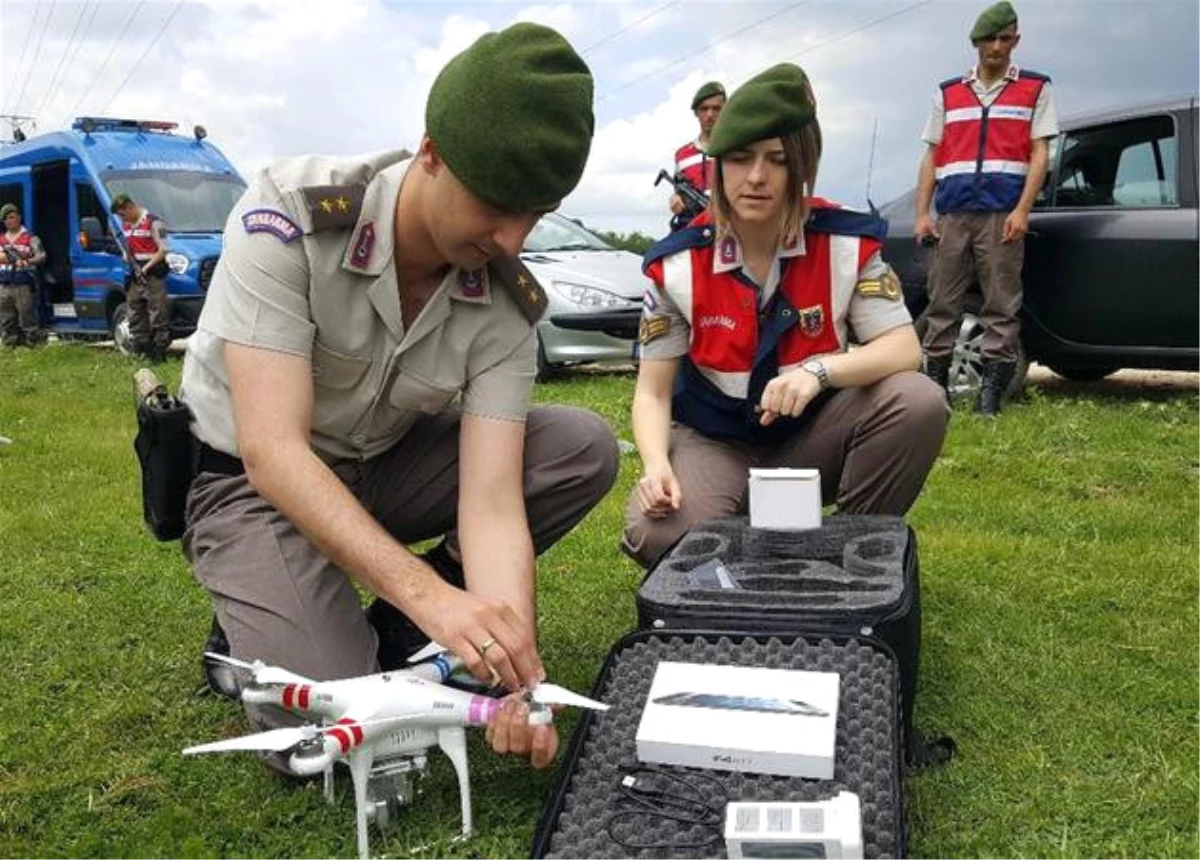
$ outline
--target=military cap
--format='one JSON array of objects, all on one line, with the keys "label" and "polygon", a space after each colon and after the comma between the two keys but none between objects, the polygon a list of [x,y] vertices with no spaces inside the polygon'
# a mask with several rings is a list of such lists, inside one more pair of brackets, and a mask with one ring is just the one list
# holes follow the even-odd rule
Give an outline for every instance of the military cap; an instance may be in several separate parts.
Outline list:
[{"label": "military cap", "polygon": [[480,199],[509,211],[531,211],[555,206],[579,184],[594,134],[593,79],[588,67],[562,35],[545,26],[520,22],[500,32],[487,33],[445,66],[433,83],[426,108],[426,131],[454,175]]},{"label": "military cap", "polygon": [[707,155],[715,157],[758,140],[784,136],[802,128],[816,117],[815,101],[806,75],[800,67],[789,63],[781,63],[748,80],[729,97],[713,129],[707,149]]},{"label": "military cap", "polygon": [[978,17],[970,33],[970,38],[973,42],[993,36],[1000,31],[1018,21],[1017,13],[1011,4],[1005,0],[1000,0],[989,7]]},{"label": "military cap", "polygon": [[6,218],[9,214],[13,213],[20,214],[20,210],[15,204],[7,203],[0,207],[0,219]]},{"label": "military cap", "polygon": [[121,192],[117,194],[113,199],[110,207],[110,211],[115,214],[128,205],[132,204],[133,201],[129,194]]},{"label": "military cap", "polygon": [[718,81],[709,81],[701,86],[694,95],[691,104],[691,110],[696,110],[703,101],[716,95],[725,96],[726,92],[724,86]]}]

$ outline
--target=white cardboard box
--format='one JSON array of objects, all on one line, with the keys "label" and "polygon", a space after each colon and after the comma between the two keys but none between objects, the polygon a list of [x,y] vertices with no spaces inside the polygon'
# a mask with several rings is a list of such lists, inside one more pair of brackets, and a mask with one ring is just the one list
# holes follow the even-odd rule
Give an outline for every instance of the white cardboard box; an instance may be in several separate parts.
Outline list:
[{"label": "white cardboard box", "polygon": [[822,524],[822,498],[819,469],[776,468],[772,469],[750,468],[748,481],[750,524],[753,528],[787,530],[803,530],[820,528]]},{"label": "white cardboard box", "polygon": [[840,678],[837,673],[670,662],[659,662],[636,735],[638,758],[643,762],[825,779],[833,778]]}]

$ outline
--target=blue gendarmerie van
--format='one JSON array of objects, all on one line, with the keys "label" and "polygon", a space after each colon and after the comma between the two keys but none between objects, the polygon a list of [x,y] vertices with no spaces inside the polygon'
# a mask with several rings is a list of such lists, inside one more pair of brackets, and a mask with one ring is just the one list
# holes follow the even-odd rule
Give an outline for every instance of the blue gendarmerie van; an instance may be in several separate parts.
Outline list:
[{"label": "blue gendarmerie van", "polygon": [[197,125],[191,138],[175,134],[175,123],[99,117],[80,117],[68,131],[45,133],[0,148],[0,205],[13,202],[20,208],[26,228],[40,237],[48,256],[40,271],[37,301],[41,327],[63,338],[113,338],[122,351],[130,351],[125,299],[129,271],[122,253],[124,238],[110,207],[112,198],[123,192],[163,220],[168,235],[167,288],[170,301],[172,337],[185,337],[193,331],[221,249],[222,233],[228,214],[247,186],[222,152],[205,140],[205,129]]}]

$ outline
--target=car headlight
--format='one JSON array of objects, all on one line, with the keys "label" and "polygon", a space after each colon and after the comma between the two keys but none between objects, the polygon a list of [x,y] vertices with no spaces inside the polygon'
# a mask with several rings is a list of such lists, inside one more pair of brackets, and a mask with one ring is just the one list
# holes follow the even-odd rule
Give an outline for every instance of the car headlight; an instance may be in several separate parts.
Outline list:
[{"label": "car headlight", "polygon": [[604,290],[589,286],[563,281],[552,280],[550,284],[555,291],[564,298],[574,304],[587,309],[618,308],[630,306],[634,303],[628,299]]},{"label": "car headlight", "polygon": [[167,252],[165,260],[171,272],[175,274],[180,275],[185,273],[190,263],[189,259],[186,255],[174,252]]}]

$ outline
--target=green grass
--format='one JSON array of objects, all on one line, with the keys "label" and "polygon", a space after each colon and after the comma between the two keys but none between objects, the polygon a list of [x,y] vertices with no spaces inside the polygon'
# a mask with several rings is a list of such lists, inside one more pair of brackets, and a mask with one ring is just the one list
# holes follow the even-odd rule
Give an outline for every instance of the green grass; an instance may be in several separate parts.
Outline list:
[{"label": "green grass", "polygon": [[[951,734],[960,750],[951,765],[909,776],[910,852],[913,856],[1197,856],[1197,551],[1197,393],[1048,383],[992,424],[960,410],[927,489],[910,516],[920,540],[925,628],[917,720],[930,734]],[[0,456],[0,856],[352,856],[356,850],[348,782],[339,779],[339,804],[329,808],[315,787],[297,787],[272,776],[250,755],[182,759],[182,747],[245,730],[239,707],[203,694],[198,660],[211,612],[175,545],[153,542],[141,524],[130,379],[134,364],[106,350],[65,344],[37,352],[0,352],[0,433],[16,440]],[[553,679],[580,690],[589,688],[612,643],[636,624],[633,597],[640,574],[616,549],[624,501],[639,464],[628,455],[617,488],[583,524],[540,561],[541,650]],[[478,733],[472,742],[472,785],[478,835],[465,845],[448,841],[458,828],[457,788],[447,761],[436,753],[425,793],[386,840],[372,834],[377,855],[508,857],[525,856],[556,770],[534,773],[516,759],[491,755]],[[627,439],[630,375],[578,375],[538,386],[538,398],[595,408]],[[172,360],[164,374],[177,384],[180,365]],[[564,746],[575,717],[562,720]]]}]

